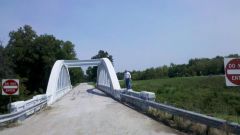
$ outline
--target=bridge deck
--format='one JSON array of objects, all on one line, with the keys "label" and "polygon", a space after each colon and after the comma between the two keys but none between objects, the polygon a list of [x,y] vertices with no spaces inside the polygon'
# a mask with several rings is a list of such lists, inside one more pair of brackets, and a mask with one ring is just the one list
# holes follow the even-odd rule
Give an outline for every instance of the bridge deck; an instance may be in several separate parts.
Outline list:
[{"label": "bridge deck", "polygon": [[169,135],[182,134],[160,123],[155,121],[148,117],[129,108],[106,96],[105,94],[89,85],[85,84],[81,84],[75,88],[60,100],[53,104],[50,108],[43,111],[27,119],[17,126],[0,131],[0,134],[9,135],[17,134],[20,135],[27,135],[31,134],[38,135],[69,135],[73,134],[82,135],[93,135],[97,134],[106,135],[136,135],[134,134],[141,135]]}]

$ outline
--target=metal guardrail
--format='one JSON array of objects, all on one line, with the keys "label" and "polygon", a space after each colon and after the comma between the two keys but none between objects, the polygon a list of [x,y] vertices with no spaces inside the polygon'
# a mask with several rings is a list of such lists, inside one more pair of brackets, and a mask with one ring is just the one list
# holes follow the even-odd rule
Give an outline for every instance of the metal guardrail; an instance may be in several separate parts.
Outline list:
[{"label": "metal guardrail", "polygon": [[[13,110],[13,112],[9,114],[0,115],[0,124],[3,123],[10,121],[18,120],[19,119],[23,119],[27,118],[27,117],[35,112],[39,111],[39,110],[47,105],[47,98],[37,99],[33,99],[35,98],[28,100],[27,100],[25,104],[19,106],[18,108],[25,108],[23,109],[18,110],[20,111],[16,110]],[[25,107],[22,106],[27,106]]]},{"label": "metal guardrail", "polygon": [[[181,109],[171,106],[155,102],[151,100],[142,98],[139,93],[132,91],[126,91],[122,89],[120,90],[113,90],[109,87],[98,85],[97,87],[110,95],[115,98],[123,102],[129,103],[143,110],[143,111],[147,111],[150,107],[162,111],[178,116],[194,121],[198,123],[204,124],[210,127],[221,129],[221,128],[226,127],[231,132],[236,134],[240,134],[240,125],[236,123],[234,123],[224,120],[212,117],[194,112]],[[27,101],[22,105],[19,105],[18,108],[23,108],[21,109],[9,114],[0,115],[0,124],[6,122],[15,120],[28,117],[30,115],[47,105],[47,100],[50,98],[45,95],[39,96],[41,98],[34,98]]]},{"label": "metal guardrail", "polygon": [[207,125],[209,127],[217,128],[220,129],[224,127],[228,127],[226,128],[230,130],[229,131],[236,134],[240,134],[240,125],[236,123],[228,122],[228,121],[216,118],[201,114],[190,111],[184,110],[185,109],[180,109],[175,107],[163,104],[152,101],[142,99],[138,97],[134,97],[134,96],[122,93],[121,96],[121,101],[132,104],[133,105],[145,111],[151,107],[161,111],[167,112],[174,115],[189,119],[190,120],[195,121],[195,122]]}]

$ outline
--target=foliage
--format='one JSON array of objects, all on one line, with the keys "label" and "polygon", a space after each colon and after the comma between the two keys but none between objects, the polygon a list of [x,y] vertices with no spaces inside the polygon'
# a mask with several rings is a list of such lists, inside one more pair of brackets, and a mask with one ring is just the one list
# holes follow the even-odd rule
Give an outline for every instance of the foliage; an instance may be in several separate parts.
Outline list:
[{"label": "foliage", "polygon": [[113,64],[113,59],[112,55],[109,55],[107,51],[99,50],[97,55],[94,56],[90,59],[97,59],[104,58],[108,58]]},{"label": "foliage", "polygon": [[[9,60],[6,53],[5,54],[5,49],[1,43],[0,46],[0,80],[4,79],[8,77],[13,78],[17,78],[14,74],[12,69],[9,68],[11,63],[11,61],[9,61]],[[5,96],[0,96],[0,113],[8,111],[7,110],[7,106],[6,106],[9,102],[9,97]],[[0,90],[2,90],[2,86],[0,84]]]},{"label": "foliage", "polygon": [[[137,91],[150,91],[155,92],[157,102],[168,104],[181,108],[197,112],[206,114],[208,115],[222,118],[240,123],[240,101],[239,103],[240,98],[240,94],[239,87],[226,87],[225,82],[224,76],[203,76],[199,77],[182,77],[159,79],[149,80],[145,80],[133,81],[133,89]],[[121,82],[121,85],[124,86],[123,82]]]},{"label": "foliage", "polygon": [[116,73],[119,80],[123,80],[124,78],[124,73],[120,72],[118,72]]},{"label": "foliage", "polygon": [[[207,58],[200,58],[190,59],[188,63],[188,64],[178,64],[171,63],[169,67],[165,65],[161,67],[153,68],[149,68],[143,71],[136,71],[134,70],[131,72],[133,81],[134,80],[139,80],[158,79],[172,77],[181,77],[198,76],[217,75],[225,74],[224,73],[224,65],[223,61],[224,57],[220,56],[216,56],[216,57],[211,59]],[[229,56],[225,56],[228,57],[240,57],[238,54],[230,54]],[[118,77],[122,77],[123,72],[119,72],[118,74],[117,72]]]},{"label": "foliage", "polygon": [[70,68],[69,71],[70,75],[71,83],[73,86],[81,82],[84,82],[85,80],[84,76],[84,72],[83,72],[82,68],[78,67],[80,68]]},{"label": "foliage", "polygon": [[14,75],[13,70],[10,68],[9,68],[11,64],[11,60],[10,62],[9,59],[6,53],[5,54],[5,49],[0,43],[0,66],[1,64],[0,69],[0,79],[2,79],[6,77],[7,76],[13,77]]},{"label": "foliage", "polygon": [[92,66],[94,67],[88,67],[86,71],[87,76],[87,80],[90,82],[96,82],[97,74],[97,66]]},{"label": "foliage", "polygon": [[[31,26],[27,25],[21,27],[15,31],[11,31],[9,34],[10,39],[8,43],[5,48],[0,44],[0,79],[5,78],[16,78],[20,79],[21,83],[20,93],[24,96],[18,98],[24,98],[37,93],[45,93],[48,81],[52,67],[56,60],[63,59],[67,60],[73,59],[77,59],[76,54],[74,50],[74,44],[69,41],[63,41],[56,38],[52,35],[46,35],[48,34],[41,35],[37,35],[37,33],[33,30]],[[83,72],[81,68],[79,68],[80,70],[76,69],[70,70],[72,84],[74,85],[78,82],[83,81]],[[6,98],[1,96],[0,99],[0,107],[8,102]]]},{"label": "foliage", "polygon": [[[90,81],[94,81],[94,82],[96,81],[97,73],[97,67],[95,66],[93,67],[88,67],[88,69],[86,71],[87,77],[89,82]],[[112,55],[109,55],[107,51],[99,50],[98,54],[97,54],[90,59],[94,59],[107,58],[113,63],[113,59]]]},{"label": "foliage", "polygon": [[[17,31],[13,31],[9,33],[10,39],[8,44],[6,47],[6,52],[8,55],[11,62],[13,62],[11,67],[15,72],[18,75],[23,78],[26,78],[27,80],[25,83],[27,89],[32,93],[36,92],[41,93],[45,93],[48,80],[52,67],[56,60],[63,59],[76,59],[76,55],[74,49],[74,45],[69,41],[64,42],[64,41],[56,39],[53,35],[46,35],[48,34],[38,36],[34,30],[28,25],[23,26],[25,27],[20,27]],[[76,73],[81,76],[81,72],[75,72]],[[74,72],[70,72],[73,74]]]}]

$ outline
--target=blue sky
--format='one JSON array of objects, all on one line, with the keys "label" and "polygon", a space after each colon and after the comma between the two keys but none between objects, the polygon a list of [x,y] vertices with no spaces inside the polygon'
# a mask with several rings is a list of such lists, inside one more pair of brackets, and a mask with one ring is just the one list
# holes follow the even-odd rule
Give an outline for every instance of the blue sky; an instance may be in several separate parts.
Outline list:
[{"label": "blue sky", "polygon": [[38,34],[52,34],[59,39],[68,40],[74,43],[76,52],[79,59],[89,59],[101,49],[107,51],[112,54],[115,62],[114,64],[117,71],[130,70],[142,70],[146,68],[168,65],[172,62],[178,64],[187,63],[190,58],[214,57],[217,55],[225,56],[232,53],[240,53],[240,0],[0,0],[0,38],[6,45],[9,39],[8,34],[11,30],[15,30],[25,24],[31,25]]}]

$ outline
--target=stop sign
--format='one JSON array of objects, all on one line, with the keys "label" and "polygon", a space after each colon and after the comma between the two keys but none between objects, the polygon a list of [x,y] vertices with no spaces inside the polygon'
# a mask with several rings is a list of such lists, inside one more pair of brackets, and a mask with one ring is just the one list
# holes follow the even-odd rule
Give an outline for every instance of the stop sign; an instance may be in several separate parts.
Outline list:
[{"label": "stop sign", "polygon": [[225,63],[225,72],[226,82],[227,86],[240,86],[240,59],[234,58],[226,58]]},{"label": "stop sign", "polygon": [[17,79],[3,79],[2,82],[2,95],[19,95],[19,80]]}]

